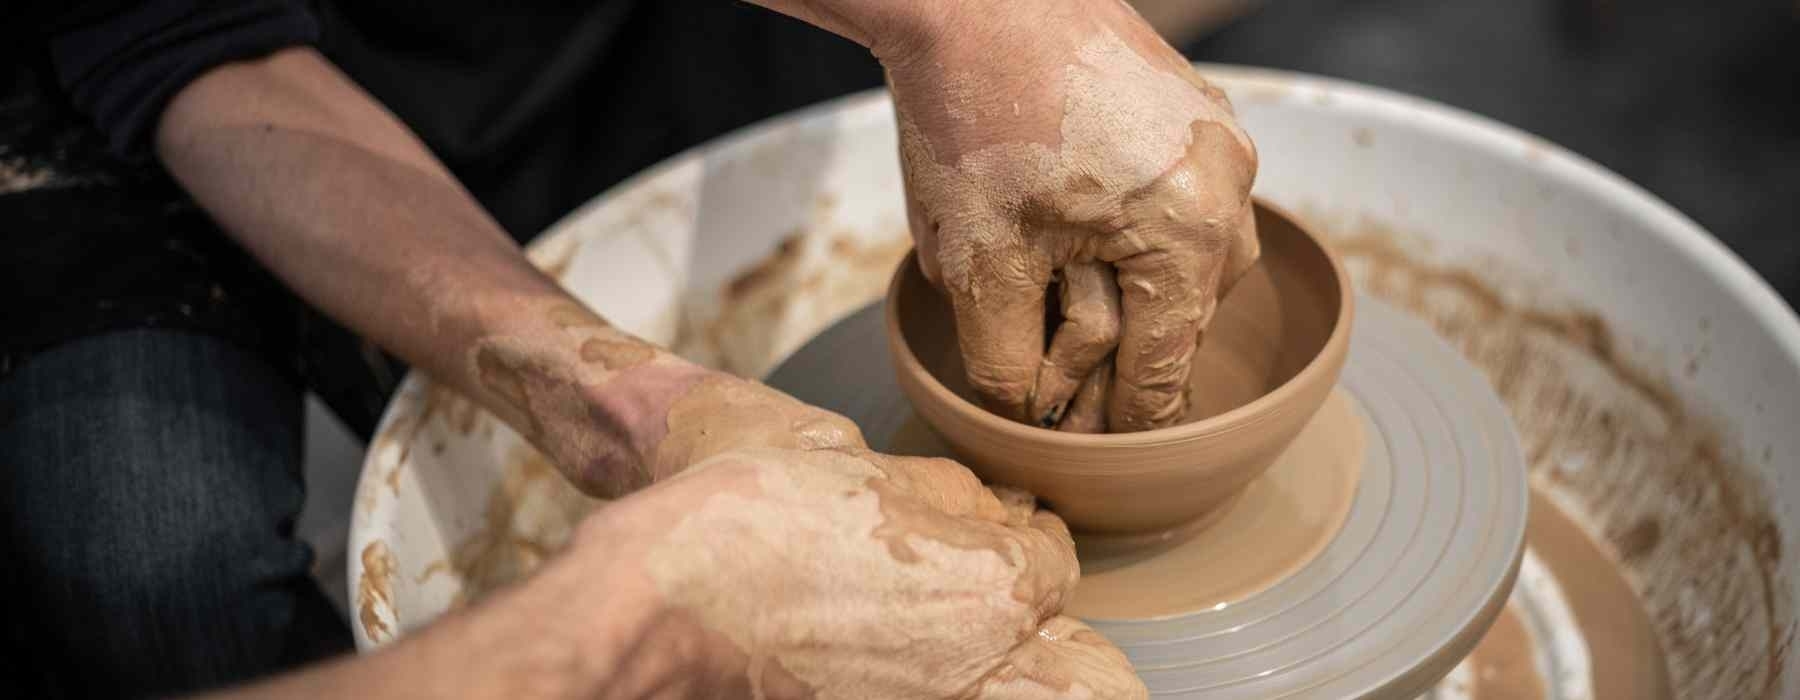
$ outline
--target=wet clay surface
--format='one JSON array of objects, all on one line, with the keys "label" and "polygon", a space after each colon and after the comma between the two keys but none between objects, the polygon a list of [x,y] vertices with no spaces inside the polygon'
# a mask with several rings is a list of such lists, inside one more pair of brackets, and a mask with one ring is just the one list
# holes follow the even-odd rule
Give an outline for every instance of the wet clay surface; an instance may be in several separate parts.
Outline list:
[{"label": "wet clay surface", "polygon": [[393,631],[381,617],[380,610],[385,609],[392,613],[393,609],[392,584],[393,578],[398,569],[397,561],[385,542],[377,540],[366,545],[359,555],[364,568],[355,595],[357,622],[370,640],[385,640],[393,637]]},{"label": "wet clay surface", "polygon": [[[1627,360],[1607,323],[1596,314],[1573,308],[1535,308],[1510,301],[1490,279],[1505,272],[1487,265],[1480,271],[1427,263],[1406,252],[1423,250],[1376,223],[1341,226],[1334,244],[1368,292],[1423,317],[1485,373],[1506,404],[1524,442],[1534,487],[1565,503],[1581,529],[1597,533],[1609,560],[1622,562],[1625,580],[1641,599],[1665,655],[1672,696],[1700,698],[1772,697],[1779,689],[1783,655],[1794,639],[1793,605],[1787,594],[1791,565],[1785,561],[1767,490],[1711,423],[1658,377]],[[1574,577],[1558,577],[1570,585],[1587,580],[1592,563]]]},{"label": "wet clay surface", "polygon": [[1327,546],[1343,522],[1355,495],[1365,447],[1361,421],[1347,393],[1335,391],[1303,431],[1266,472],[1194,533],[1178,533],[1166,543],[1109,550],[1093,538],[1076,537],[1084,575],[1066,612],[1089,619],[1144,619],[1217,608],[1246,599],[1297,571]]}]

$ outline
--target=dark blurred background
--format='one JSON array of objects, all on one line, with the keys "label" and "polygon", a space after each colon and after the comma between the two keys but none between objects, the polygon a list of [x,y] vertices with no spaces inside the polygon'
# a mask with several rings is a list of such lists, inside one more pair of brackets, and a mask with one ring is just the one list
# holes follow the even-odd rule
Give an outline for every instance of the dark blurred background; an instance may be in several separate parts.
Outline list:
[{"label": "dark blurred background", "polygon": [[[1268,0],[1212,32],[1171,27],[1166,31],[1199,36],[1178,44],[1195,60],[1255,65],[1309,72],[1382,86],[1451,104],[1527,130],[1594,160],[1655,193],[1717,235],[1778,289],[1791,306],[1800,305],[1800,58],[1800,0]],[[1142,0],[1147,17],[1158,18],[1156,5],[1195,6],[1206,0]]]}]

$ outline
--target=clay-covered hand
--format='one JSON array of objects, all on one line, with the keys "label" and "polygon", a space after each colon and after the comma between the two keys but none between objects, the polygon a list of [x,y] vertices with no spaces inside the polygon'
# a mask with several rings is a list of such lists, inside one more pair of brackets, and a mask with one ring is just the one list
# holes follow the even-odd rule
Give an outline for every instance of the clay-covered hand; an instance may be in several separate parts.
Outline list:
[{"label": "clay-covered hand", "polygon": [[[1097,634],[1059,612],[1079,572],[1064,524],[1018,491],[998,496],[953,461],[885,456],[869,451],[853,422],[760,384],[696,366],[614,328],[578,303],[558,302],[513,313],[542,326],[526,334],[485,337],[469,353],[478,382],[500,410],[589,494],[617,499],[583,521],[566,554],[548,567],[556,581],[588,581],[605,599],[592,602],[579,585],[561,594],[569,616],[609,606],[607,634],[625,657],[594,660],[595,676],[663,686],[639,676],[683,659],[696,666],[673,675],[688,697],[949,698],[1135,698],[1146,694],[1121,652]],[[636,623],[619,620],[621,606]]]},{"label": "clay-covered hand", "polygon": [[721,452],[650,488],[606,506],[583,523],[571,544],[569,557],[606,572],[610,595],[635,596],[633,607],[653,611],[659,637],[682,650],[696,665],[682,674],[695,696],[783,698],[1139,698],[1148,694],[1122,653],[1098,634],[1059,612],[1078,576],[1072,541],[1060,518],[1035,508],[1029,495],[991,492],[963,467],[947,460],[888,456],[858,449],[805,450],[754,448]]},{"label": "clay-covered hand", "polygon": [[[894,94],[911,226],[925,274],[946,292],[953,305],[970,382],[993,410],[1019,421],[1055,426],[1085,382],[1089,393],[1107,386],[1105,358],[1114,357],[1103,428],[1119,433],[1175,424],[1185,411],[1187,380],[1196,345],[1222,296],[1259,255],[1249,196],[1258,156],[1222,92],[1205,81],[1124,3],[1117,0],[993,0],[980,12],[957,12],[916,41],[891,43],[880,53]],[[1062,322],[1046,346],[1046,288],[1060,277]],[[1078,421],[1088,430],[1097,427],[1091,414]]]}]

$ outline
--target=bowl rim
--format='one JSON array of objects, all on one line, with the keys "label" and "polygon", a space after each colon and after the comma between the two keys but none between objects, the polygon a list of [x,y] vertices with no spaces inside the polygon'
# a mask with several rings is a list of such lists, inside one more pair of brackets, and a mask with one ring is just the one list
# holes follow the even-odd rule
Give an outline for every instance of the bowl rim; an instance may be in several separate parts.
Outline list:
[{"label": "bowl rim", "polygon": [[957,395],[922,365],[900,332],[897,300],[899,288],[910,267],[916,266],[917,248],[909,250],[891,276],[885,297],[884,322],[889,348],[900,370],[921,378],[920,386],[944,405],[967,407],[976,427],[1011,441],[1028,441],[1045,448],[1148,447],[1179,445],[1239,430],[1289,408],[1292,397],[1325,373],[1335,373],[1347,351],[1354,315],[1355,293],[1351,279],[1338,253],[1311,227],[1285,209],[1254,195],[1252,205],[1289,222],[1325,257],[1334,276],[1340,301],[1333,328],[1320,350],[1301,369],[1276,388],[1243,405],[1203,420],[1140,432],[1097,434],[1071,433],[1037,427],[1005,419]]}]

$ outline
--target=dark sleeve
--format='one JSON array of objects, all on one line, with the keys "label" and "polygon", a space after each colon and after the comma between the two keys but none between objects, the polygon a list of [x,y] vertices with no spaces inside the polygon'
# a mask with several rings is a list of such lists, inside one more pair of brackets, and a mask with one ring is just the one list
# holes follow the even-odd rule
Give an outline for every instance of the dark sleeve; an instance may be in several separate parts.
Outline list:
[{"label": "dark sleeve", "polygon": [[299,0],[147,0],[139,2],[66,2],[67,9],[50,12],[43,26],[56,76],[75,107],[89,117],[107,139],[111,151],[134,161],[148,157],[153,133],[166,103],[187,83],[205,71],[222,63],[264,55],[284,47],[315,43],[319,25]]}]

